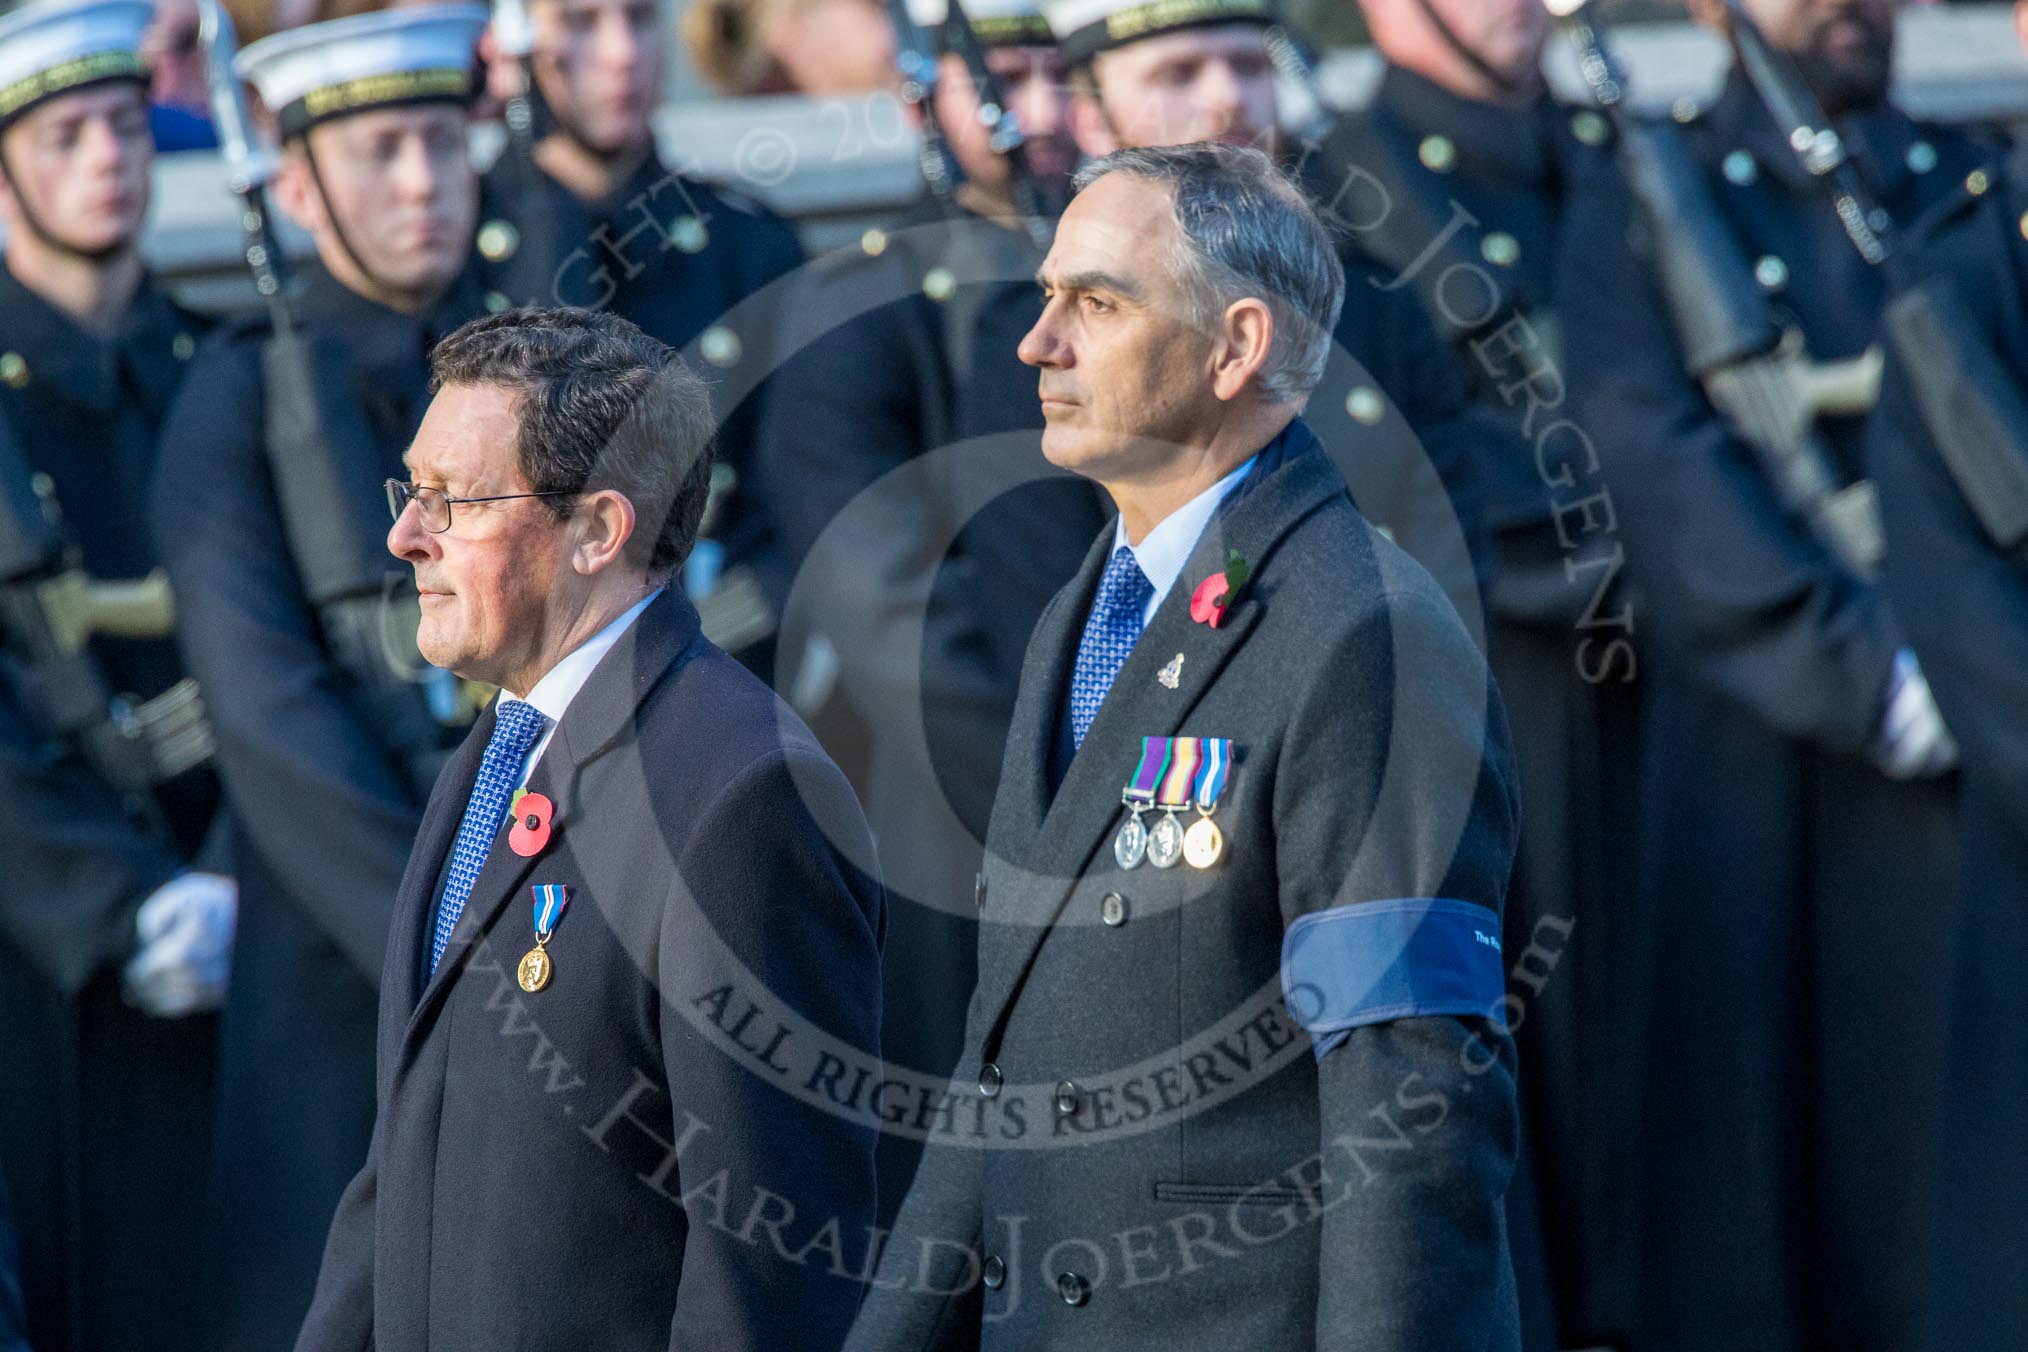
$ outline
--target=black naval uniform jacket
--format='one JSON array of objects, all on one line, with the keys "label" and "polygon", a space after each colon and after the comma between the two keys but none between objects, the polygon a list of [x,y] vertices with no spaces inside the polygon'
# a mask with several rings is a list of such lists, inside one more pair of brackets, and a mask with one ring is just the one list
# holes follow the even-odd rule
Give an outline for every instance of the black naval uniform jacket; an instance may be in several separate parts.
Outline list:
[{"label": "black naval uniform jacket", "polygon": [[[492,1352],[506,1348],[787,1352],[837,1347],[859,1301],[858,1262],[874,1212],[873,1122],[834,1115],[793,1094],[824,1037],[865,1056],[878,1047],[881,888],[860,866],[872,850],[851,789],[795,716],[754,677],[700,636],[695,610],[672,590],[653,601],[602,659],[562,716],[526,787],[554,804],[546,843],[525,855],[498,833],[434,975],[424,976],[442,880],[495,718],[486,712],[437,784],[398,895],[379,1010],[378,1114],[370,1156],[339,1207],[300,1352]],[[546,947],[554,965],[547,985],[531,994],[516,983],[517,962],[533,945],[533,886],[563,885],[570,897]]]},{"label": "black naval uniform jacket", "polygon": [[[201,353],[167,424],[151,508],[179,602],[179,641],[211,707],[223,776],[241,835],[242,895],[233,980],[222,1027],[210,1348],[262,1352],[285,1343],[308,1305],[331,1209],[365,1154],[372,1125],[373,1012],[392,903],[428,790],[355,701],[307,599],[283,518],[266,443],[268,398],[260,366],[266,323],[248,320],[222,331]],[[457,288],[432,315],[404,316],[360,297],[319,268],[308,272],[299,303],[300,330],[318,354],[318,386],[358,409],[369,444],[332,447],[354,499],[375,493],[384,478],[407,478],[401,460],[427,405],[427,354],[436,341],[481,309],[469,286]],[[372,551],[384,551],[385,517],[360,523]],[[405,581],[409,568],[387,555],[388,575]]]},{"label": "black naval uniform jacket", "polygon": [[[2028,1246],[2028,1114],[2028,1027],[2020,1016],[2028,989],[2028,713],[2028,555],[1989,536],[1915,404],[1900,354],[1891,354],[1866,445],[1867,463],[1881,489],[1888,546],[1883,580],[1961,750],[1964,893],[1956,934],[1950,1000],[1952,1038],[1940,1150],[1938,1250],[1933,1269],[1931,1346],[1983,1352],[2028,1346],[2028,1291],[2009,1271]],[[1938,208],[1919,241],[1923,274],[1949,287],[1971,320],[1971,337],[1987,346],[2018,393],[2028,380],[2028,162],[2020,145]]]},{"label": "black naval uniform jacket", "polygon": [[[988,843],[979,974],[953,1106],[933,1136],[849,1345],[854,1349],[1173,1348],[1486,1349],[1518,1346],[1503,1204],[1517,1146],[1511,1043],[1487,1014],[1502,1001],[1497,919],[1515,842],[1514,796],[1503,715],[1482,660],[1434,581],[1358,516],[1331,461],[1299,420],[1271,445],[1213,523],[1119,672],[1058,788],[1051,789],[1072,666],[1113,533],[1108,529],[1042,618],[1028,653]],[[1121,868],[1112,846],[1145,735],[1232,738],[1232,777],[1213,814],[1227,845],[1214,867]],[[1253,570],[1217,628],[1191,620],[1192,592],[1234,550]],[[1461,943],[1447,960],[1420,946],[1443,935]],[[1427,982],[1470,970],[1439,1000]]]},{"label": "black naval uniform jacket", "polygon": [[[1639,1272],[1631,1339],[1690,1349],[1917,1345],[1934,1196],[1932,1178],[1950,913],[1958,890],[1954,778],[1890,781],[1871,761],[1905,632],[1885,590],[1841,569],[1779,501],[1756,461],[1687,371],[1650,261],[1649,228],[1623,180],[1600,174],[1568,207],[1558,289],[1580,469],[1596,456],[1602,482],[1589,501],[1565,512],[1567,532],[1590,547],[1623,544],[1642,644],[1640,929],[1624,1018],[1642,1052]],[[1733,71],[1715,103],[1679,129],[1764,291],[1818,361],[1858,358],[1878,338],[1885,280],[1860,258],[1745,78]],[[1879,106],[1839,119],[1844,142],[1892,216],[1904,226],[1949,192],[1982,157],[1970,136]],[[1838,474],[1860,477],[1863,417],[1817,420]]]},{"label": "black naval uniform jacket", "polygon": [[[797,577],[790,623],[820,632],[835,652],[849,724],[832,732],[864,740],[858,779],[895,907],[887,952],[889,1056],[903,1065],[947,1076],[957,1055],[977,936],[968,915],[1023,652],[1046,600],[1073,574],[1111,509],[1095,486],[1057,470],[1041,456],[1035,373],[1015,353],[1041,306],[1032,276],[1041,256],[1026,235],[927,196],[865,247],[844,248],[812,264],[797,291],[780,398],[768,406],[763,438],[762,475]],[[906,1181],[905,1167],[883,1165],[884,1191]]]},{"label": "black naval uniform jacket", "polygon": [[1634,777],[1638,720],[1636,618],[1616,578],[1625,563],[1611,540],[1572,538],[1564,510],[1598,492],[1598,476],[1561,460],[1570,406],[1554,292],[1557,245],[1567,199],[1586,178],[1611,170],[1608,121],[1596,110],[1563,105],[1545,91],[1515,108],[1461,96],[1408,68],[1388,63],[1366,107],[1338,120],[1319,153],[1371,176],[1386,189],[1351,192],[1339,212],[1361,227],[1352,233],[1422,305],[1447,347],[1483,436],[1468,449],[1484,562],[1488,657],[1512,720],[1523,826],[1505,921],[1513,950],[1557,953],[1554,981],[1516,984],[1530,1011],[1516,1035],[1523,1064],[1524,1149],[1543,1230],[1543,1279],[1531,1283],[1528,1206],[1510,1206],[1526,1327],[1547,1322],[1545,1287],[1553,1285],[1564,1346],[1611,1341],[1632,1275],[1623,1214],[1631,1198],[1625,1170],[1637,1135],[1622,1087],[1638,1049],[1603,1031],[1617,1026],[1635,860]]},{"label": "black naval uniform jacket", "polygon": [[[9,1090],[0,1106],[0,1150],[17,1215],[29,1337],[35,1347],[55,1349],[153,1340],[166,1348],[194,1347],[198,1229],[209,1124],[215,1018],[154,1019],[123,1003],[119,969],[136,948],[135,913],[151,892],[194,862],[214,823],[219,788],[210,768],[194,769],[156,786],[149,796],[167,832],[146,828],[84,758],[33,715],[13,657],[0,655],[0,850],[10,881],[0,897],[0,953],[11,976],[0,990],[0,1030],[13,1058]],[[50,498],[87,574],[105,582],[142,578],[160,562],[146,526],[145,491],[161,422],[205,326],[146,277],[108,337],[88,331],[0,267],[0,423],[31,472],[48,476]],[[114,696],[156,697],[185,675],[171,638],[124,638],[100,634],[88,642]],[[206,851],[204,867],[230,873],[231,863]],[[119,1251],[138,1261],[94,1262],[91,1257]],[[34,501],[29,484],[9,486]]]},{"label": "black naval uniform jacket", "polygon": [[724,549],[724,566],[751,565],[777,604],[787,581],[778,557],[773,524],[751,488],[760,412],[774,365],[780,297],[767,288],[802,263],[803,252],[791,225],[741,194],[676,173],[651,155],[627,184],[603,202],[587,203],[510,147],[482,177],[478,247],[488,307],[531,304],[611,309],[684,354],[691,367],[713,383],[714,411],[719,421],[716,463],[735,476],[714,509],[713,539]]}]

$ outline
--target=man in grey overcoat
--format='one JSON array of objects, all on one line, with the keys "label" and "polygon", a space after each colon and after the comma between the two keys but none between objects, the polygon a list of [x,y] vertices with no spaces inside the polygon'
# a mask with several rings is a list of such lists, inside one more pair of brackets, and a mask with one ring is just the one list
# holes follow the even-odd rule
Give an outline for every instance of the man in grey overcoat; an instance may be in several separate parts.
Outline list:
[{"label": "man in grey overcoat", "polygon": [[850,1338],[853,1349],[1358,1349],[1362,1352],[1484,1352],[1518,1345],[1504,1206],[1517,1140],[1510,1026],[1526,1009],[1506,996],[1498,921],[1515,841],[1515,794],[1504,717],[1483,660],[1434,581],[1363,519],[1299,411],[1325,370],[1345,284],[1326,233],[1297,190],[1258,151],[1203,145],[1121,151],[1089,166],[1038,276],[1048,303],[1020,353],[1039,373],[1047,458],[1104,486],[1120,513],[1040,619],[1028,649],[987,844],[978,978],[957,1082],[929,1123],[931,1141]]}]

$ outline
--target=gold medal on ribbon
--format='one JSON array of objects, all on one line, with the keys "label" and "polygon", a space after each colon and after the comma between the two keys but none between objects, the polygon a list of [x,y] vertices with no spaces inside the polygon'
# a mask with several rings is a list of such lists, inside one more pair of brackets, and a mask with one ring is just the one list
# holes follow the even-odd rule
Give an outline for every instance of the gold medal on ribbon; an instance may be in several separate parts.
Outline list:
[{"label": "gold medal on ribbon", "polygon": [[559,919],[569,900],[569,889],[563,885],[533,885],[535,946],[522,957],[517,967],[517,981],[523,991],[532,994],[542,990],[549,984],[554,972],[553,960],[547,952],[547,947]]},{"label": "gold medal on ribbon", "polygon": [[1184,858],[1193,868],[1207,869],[1216,864],[1223,853],[1223,834],[1208,814],[1203,816],[1188,829],[1184,836],[1183,847]]},{"label": "gold medal on ribbon", "polygon": [[1190,827],[1183,840],[1183,856],[1193,868],[1208,869],[1216,865],[1222,857],[1224,846],[1223,834],[1212,818],[1228,776],[1231,758],[1231,740],[1222,738],[1206,738],[1193,789],[1193,799],[1200,818]]}]

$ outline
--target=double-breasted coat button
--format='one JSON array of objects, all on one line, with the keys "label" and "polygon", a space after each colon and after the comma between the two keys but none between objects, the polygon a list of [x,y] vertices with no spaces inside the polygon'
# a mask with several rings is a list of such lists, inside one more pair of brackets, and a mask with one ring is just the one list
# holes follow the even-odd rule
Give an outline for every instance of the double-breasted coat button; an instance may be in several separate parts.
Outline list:
[{"label": "double-breasted coat button", "polygon": [[1003,1074],[997,1064],[987,1063],[982,1066],[978,1080],[979,1091],[983,1098],[992,1099],[999,1094],[1004,1082]]},{"label": "double-breasted coat button", "polygon": [[1057,1291],[1065,1303],[1073,1307],[1080,1307],[1088,1303],[1091,1288],[1089,1282],[1079,1273],[1065,1271],[1057,1277]]},{"label": "double-breasted coat button", "polygon": [[1083,1099],[1082,1092],[1073,1081],[1065,1080],[1057,1084],[1054,1095],[1054,1106],[1058,1114],[1067,1117],[1074,1116],[1080,1109]]},{"label": "double-breasted coat button", "polygon": [[1004,1285],[1006,1274],[1005,1262],[998,1254],[986,1256],[983,1264],[982,1279],[986,1288],[997,1291]]},{"label": "double-breasted coat button", "polygon": [[1117,892],[1109,892],[1103,898],[1101,904],[1101,917],[1104,924],[1111,927],[1120,927],[1126,922],[1128,909],[1125,898]]}]

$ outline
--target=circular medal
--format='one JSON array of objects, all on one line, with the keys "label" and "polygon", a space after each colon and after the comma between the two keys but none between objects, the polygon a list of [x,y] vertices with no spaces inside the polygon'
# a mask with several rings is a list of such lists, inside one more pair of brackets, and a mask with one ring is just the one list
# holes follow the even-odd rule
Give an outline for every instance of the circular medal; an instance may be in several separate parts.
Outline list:
[{"label": "circular medal", "polygon": [[1184,837],[1183,850],[1186,861],[1194,868],[1207,869],[1216,864],[1221,856],[1223,847],[1222,832],[1207,814],[1191,825]]},{"label": "circular medal", "polygon": [[518,983],[525,992],[532,993],[538,992],[547,985],[552,974],[552,963],[543,947],[539,946],[528,951],[519,962],[517,970]]},{"label": "circular medal", "polygon": [[1148,847],[1148,830],[1142,823],[1139,813],[1134,813],[1121,827],[1114,840],[1114,850],[1116,861],[1123,870],[1131,870],[1140,865],[1146,856]]},{"label": "circular medal", "polygon": [[1165,869],[1173,867],[1182,856],[1184,843],[1184,829],[1174,815],[1170,813],[1164,816],[1155,826],[1151,832],[1147,848],[1147,858],[1155,867]]}]

